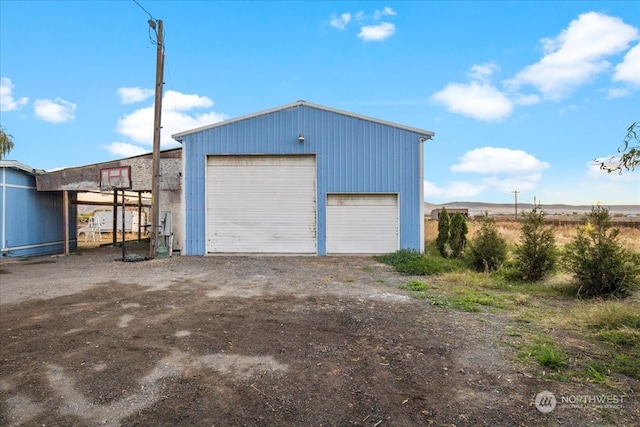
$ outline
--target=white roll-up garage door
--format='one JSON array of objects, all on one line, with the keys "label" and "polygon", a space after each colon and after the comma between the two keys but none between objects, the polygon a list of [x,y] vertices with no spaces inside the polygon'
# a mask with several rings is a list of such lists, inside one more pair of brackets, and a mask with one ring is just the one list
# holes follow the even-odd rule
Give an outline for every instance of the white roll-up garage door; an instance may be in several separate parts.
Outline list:
[{"label": "white roll-up garage door", "polygon": [[326,246],[328,254],[378,254],[396,251],[399,246],[399,225],[398,198],[397,194],[328,194],[327,199],[326,218],[327,216]]},{"label": "white roll-up garage door", "polygon": [[207,160],[207,253],[317,253],[316,232],[316,165],[314,156],[209,156]]}]

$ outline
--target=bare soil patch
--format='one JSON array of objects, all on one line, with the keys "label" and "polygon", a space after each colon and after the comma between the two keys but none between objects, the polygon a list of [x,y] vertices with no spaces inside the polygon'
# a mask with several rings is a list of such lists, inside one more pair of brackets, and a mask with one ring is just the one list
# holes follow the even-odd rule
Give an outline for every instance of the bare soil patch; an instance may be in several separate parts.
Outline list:
[{"label": "bare soil patch", "polygon": [[0,262],[0,425],[13,426],[383,426],[450,425],[465,426],[585,425],[634,424],[639,411],[637,399],[610,411],[563,407],[546,414],[535,409],[534,398],[545,389],[558,395],[584,395],[598,392],[594,385],[551,382],[522,374],[498,344],[509,321],[508,314],[468,313],[433,306],[398,288],[409,280],[369,257],[177,257],[133,263],[118,262],[120,248],[98,248],[76,255]]}]

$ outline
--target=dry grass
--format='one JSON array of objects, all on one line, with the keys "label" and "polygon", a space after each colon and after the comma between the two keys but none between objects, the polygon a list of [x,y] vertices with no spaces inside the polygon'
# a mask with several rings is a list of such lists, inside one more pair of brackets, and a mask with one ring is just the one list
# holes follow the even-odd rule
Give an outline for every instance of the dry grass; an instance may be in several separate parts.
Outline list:
[{"label": "dry grass", "polygon": [[[431,304],[468,311],[509,311],[511,320],[501,342],[523,369],[548,380],[599,383],[607,390],[626,393],[629,389],[629,379],[640,380],[640,291],[623,300],[579,299],[572,297],[574,290],[571,277],[566,273],[559,272],[539,282],[526,284],[509,282],[499,275],[488,275],[465,271],[457,271],[430,278],[432,285],[426,295]],[[640,228],[620,227],[620,242],[630,251],[640,254]],[[512,221],[498,221],[498,230],[511,247],[520,241],[520,225]],[[576,225],[551,225],[555,231],[556,244],[561,247],[572,241],[577,234]],[[437,237],[437,220],[427,219],[425,223],[425,240],[432,243]],[[473,238],[479,229],[479,221],[470,220],[468,238]]]},{"label": "dry grass", "polygon": [[[620,227],[620,241],[625,248],[636,253],[640,253],[640,228]],[[520,225],[512,221],[498,221],[497,225],[500,233],[507,241],[510,245],[518,243],[520,239]],[[572,225],[552,225],[555,231],[556,242],[558,246],[563,246],[571,241],[576,235],[576,226]],[[437,224],[437,220],[425,219],[425,240],[428,242],[434,241],[438,235]],[[468,222],[469,230],[468,239],[473,238],[480,225],[479,221],[472,220]]]}]

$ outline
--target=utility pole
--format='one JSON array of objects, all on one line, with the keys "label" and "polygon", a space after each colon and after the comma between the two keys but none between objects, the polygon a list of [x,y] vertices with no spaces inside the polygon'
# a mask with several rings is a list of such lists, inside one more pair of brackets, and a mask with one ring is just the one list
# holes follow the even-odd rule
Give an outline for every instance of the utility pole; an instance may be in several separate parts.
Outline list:
[{"label": "utility pole", "polygon": [[158,233],[160,213],[159,210],[159,199],[160,157],[161,121],[161,114],[163,90],[164,49],[163,42],[163,21],[159,20],[155,21],[151,19],[148,22],[150,27],[156,31],[157,39],[156,79],[155,96],[154,132],[153,137],[152,183],[151,235],[150,240],[150,249],[149,253],[151,258],[156,257],[156,249],[158,242]]},{"label": "utility pole", "polygon": [[518,203],[517,196],[519,192],[518,190],[515,190],[510,192],[513,193],[515,197],[515,220],[517,223],[518,219]]}]

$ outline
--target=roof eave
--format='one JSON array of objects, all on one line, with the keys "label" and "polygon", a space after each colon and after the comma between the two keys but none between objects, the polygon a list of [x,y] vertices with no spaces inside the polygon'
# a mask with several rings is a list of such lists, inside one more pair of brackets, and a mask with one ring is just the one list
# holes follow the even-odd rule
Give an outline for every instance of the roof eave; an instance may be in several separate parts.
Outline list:
[{"label": "roof eave", "polygon": [[28,173],[37,174],[45,173],[46,171],[33,168],[27,165],[17,161],[13,160],[0,160],[0,167],[7,168],[13,168],[21,170]]},{"label": "roof eave", "polygon": [[278,107],[242,116],[232,119],[215,123],[186,131],[180,132],[172,135],[172,138],[179,142],[183,142],[182,138],[188,135],[241,121],[280,111],[300,106],[305,106],[355,118],[409,131],[421,135],[421,141],[432,139],[435,135],[434,132],[424,130],[407,126],[345,111],[332,108],[300,100],[295,102]]}]

